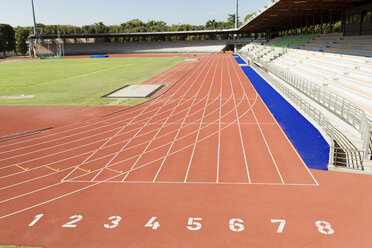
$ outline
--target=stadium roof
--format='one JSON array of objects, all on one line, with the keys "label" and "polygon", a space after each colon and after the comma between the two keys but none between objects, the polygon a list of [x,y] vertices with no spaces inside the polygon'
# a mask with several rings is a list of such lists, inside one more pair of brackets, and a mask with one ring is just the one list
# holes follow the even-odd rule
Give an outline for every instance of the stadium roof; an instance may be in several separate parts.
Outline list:
[{"label": "stadium roof", "polygon": [[240,27],[240,31],[257,32],[263,32],[282,27],[286,28],[287,27],[294,24],[298,25],[302,23],[305,26],[307,18],[308,25],[313,24],[313,17],[315,24],[320,24],[323,17],[323,22],[329,22],[332,14],[332,20],[337,20],[341,18],[343,10],[369,2],[368,0],[271,0],[267,5],[262,8],[245,23]]}]

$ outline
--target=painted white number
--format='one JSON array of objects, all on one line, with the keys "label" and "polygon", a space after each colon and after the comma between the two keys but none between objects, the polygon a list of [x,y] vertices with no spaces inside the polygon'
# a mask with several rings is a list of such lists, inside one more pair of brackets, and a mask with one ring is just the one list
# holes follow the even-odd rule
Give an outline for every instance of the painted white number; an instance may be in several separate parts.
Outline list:
[{"label": "painted white number", "polygon": [[286,222],[286,220],[279,220],[271,219],[271,223],[280,223],[278,229],[277,228],[277,233],[282,233],[284,229]]},{"label": "painted white number", "polygon": [[188,220],[188,224],[187,229],[192,231],[196,231],[201,229],[202,225],[200,222],[196,222],[202,220],[202,218],[194,218],[190,217]]},{"label": "painted white number", "polygon": [[119,216],[112,216],[107,219],[110,220],[111,220],[111,225],[107,224],[104,224],[104,227],[108,229],[112,229],[117,227],[119,224],[119,222],[123,219]]},{"label": "painted white number", "polygon": [[334,234],[335,231],[332,228],[330,223],[325,221],[316,221],[315,224],[318,228],[318,231],[323,234],[327,235],[331,235]]},{"label": "painted white number", "polygon": [[73,219],[73,220],[63,225],[61,226],[63,227],[74,228],[78,225],[74,224],[82,220],[84,218],[80,215],[75,215],[73,216],[72,216],[68,219]]},{"label": "painted white number", "polygon": [[155,230],[160,226],[159,222],[153,222],[158,218],[156,217],[152,217],[147,223],[145,226],[146,227],[150,227],[154,230]]},{"label": "painted white number", "polygon": [[38,214],[40,215],[36,215],[34,218],[34,219],[28,226],[32,227],[33,226],[45,215],[41,214]]},{"label": "painted white number", "polygon": [[229,221],[229,225],[230,229],[231,230],[235,232],[242,232],[244,229],[244,225],[241,223],[244,223],[243,220],[235,218]]}]

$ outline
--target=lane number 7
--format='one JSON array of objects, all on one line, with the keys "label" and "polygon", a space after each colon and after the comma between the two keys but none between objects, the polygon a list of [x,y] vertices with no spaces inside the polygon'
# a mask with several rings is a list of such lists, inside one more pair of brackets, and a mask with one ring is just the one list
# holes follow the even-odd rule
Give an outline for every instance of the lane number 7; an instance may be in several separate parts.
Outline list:
[{"label": "lane number 7", "polygon": [[280,223],[278,229],[277,228],[277,233],[282,233],[284,229],[286,222],[286,220],[281,220],[271,219],[271,223]]}]

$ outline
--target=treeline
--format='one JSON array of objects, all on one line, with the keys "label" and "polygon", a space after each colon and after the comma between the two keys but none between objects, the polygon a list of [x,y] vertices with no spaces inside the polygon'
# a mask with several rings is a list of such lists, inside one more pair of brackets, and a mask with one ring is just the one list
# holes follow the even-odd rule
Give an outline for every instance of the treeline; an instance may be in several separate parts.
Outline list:
[{"label": "treeline", "polygon": [[[61,25],[46,25],[38,23],[37,28],[39,34],[81,34],[86,33],[90,34],[109,33],[125,33],[148,32],[190,31],[199,30],[212,30],[231,29],[235,27],[235,14],[229,14],[226,21],[209,20],[203,25],[178,24],[168,25],[162,21],[157,21],[151,20],[146,22],[136,19],[117,25],[106,25],[101,22],[90,25],[86,25],[81,27]],[[6,24],[0,24],[0,51],[5,55],[6,52],[14,51],[19,54],[25,55],[28,49],[27,38],[29,35],[34,34],[32,26],[28,27],[16,27],[14,28]],[[141,37],[121,38],[114,38],[106,40],[107,41],[115,42],[132,41],[150,41],[173,40],[195,40],[218,39],[225,39],[229,37],[226,35],[220,35],[216,36],[208,35],[198,35],[200,36],[176,37],[149,37],[145,38]],[[246,16],[245,20],[251,16],[252,14]],[[239,26],[243,23],[239,22]]]}]

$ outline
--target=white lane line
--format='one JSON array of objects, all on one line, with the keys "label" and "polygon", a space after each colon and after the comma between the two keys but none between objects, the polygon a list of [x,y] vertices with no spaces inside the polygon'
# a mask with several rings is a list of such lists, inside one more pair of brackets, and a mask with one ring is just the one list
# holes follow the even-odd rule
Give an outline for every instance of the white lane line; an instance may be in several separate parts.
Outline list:
[{"label": "white lane line", "polygon": [[[66,182],[68,181],[60,181],[58,183],[43,187],[33,191],[29,192],[13,197],[9,198],[5,200],[0,201],[0,204],[13,200],[17,199],[21,197],[29,195],[40,191],[54,187]],[[89,175],[87,174],[94,173],[100,170],[101,169],[97,169],[88,173],[85,173],[79,176],[75,177],[69,180],[71,180],[76,178],[80,178],[82,176]],[[209,59],[205,64],[205,65],[199,73],[200,76],[208,64]],[[195,70],[193,74],[188,78],[187,82],[190,80],[191,76],[195,74],[197,70]],[[173,93],[173,95],[176,94],[181,87],[177,90],[177,91]],[[121,174],[113,177],[112,178],[118,177],[116,176],[121,176]],[[190,87],[194,84],[196,80],[194,80],[194,82]],[[119,161],[118,163],[122,162],[123,161]],[[106,167],[110,167],[108,166],[106,165]],[[62,172],[62,169],[61,171],[58,172]],[[117,152],[116,156],[118,154]],[[116,164],[111,165],[112,166]],[[152,149],[155,150],[157,149]]]},{"label": "white lane line", "polygon": [[[89,153],[92,151],[90,151],[78,155],[72,156],[53,162],[30,169],[26,172],[29,172],[38,169],[44,168],[45,165],[52,166],[58,163],[68,161],[68,160],[76,158]],[[92,162],[94,162],[112,155],[116,154],[116,152],[114,152],[89,161],[85,163],[88,164]],[[0,179],[8,178],[9,177],[19,175],[25,173],[25,171],[20,171],[22,172],[19,172],[0,177]],[[109,148],[109,147],[124,143],[125,142],[129,140],[130,139],[126,139],[126,140],[119,142],[113,144],[105,147],[105,149]],[[158,137],[159,139],[176,132],[176,129]],[[75,166],[72,166],[67,168],[60,170],[60,172],[73,168]],[[145,142],[144,142],[130,148],[131,149],[140,146],[144,143],[147,143]],[[153,132],[153,130],[143,134],[144,135]],[[0,190],[10,187],[12,186],[6,186],[8,187],[0,188]],[[18,185],[24,183],[20,182],[13,185]],[[185,125],[185,127],[191,126],[193,124],[187,124],[189,125]],[[46,174],[46,176],[50,175],[56,173],[49,173],[51,174]],[[34,180],[35,179],[31,179],[31,180],[24,181],[27,182]],[[43,177],[45,176],[41,176],[37,178],[36,179],[38,179]],[[211,115],[212,114],[218,110],[214,110],[216,111],[211,112]],[[212,125],[215,123],[211,123],[207,125]],[[123,152],[126,151],[125,149]],[[139,137],[143,135],[138,136]],[[154,150],[149,151],[150,152]]]},{"label": "white lane line", "polygon": [[[223,81],[223,62],[221,65],[221,73],[220,78],[221,76],[220,87],[220,100],[219,113],[219,117],[218,126],[219,124],[218,131],[218,143],[217,160],[217,169],[216,180],[217,184],[219,181],[220,159],[221,141],[221,125],[222,105],[223,91],[222,93]],[[227,101],[226,102],[227,104]]]},{"label": "white lane line", "polygon": [[[67,142],[57,145],[48,147],[48,148],[36,150],[28,153],[24,153],[16,156],[10,157],[0,160],[1,161],[10,159],[26,155],[37,152],[38,151],[43,151],[49,149],[54,148],[79,141],[101,135],[103,133],[108,133],[117,130],[121,128],[121,125],[120,127],[103,132],[98,133],[93,135],[69,142]],[[38,160],[38,159],[47,157],[51,156],[55,154],[59,154],[64,152],[73,150],[76,148],[81,148],[81,147],[96,143],[106,140],[108,138],[105,138],[98,141],[91,142],[91,143],[80,146],[59,152],[50,154],[42,157],[38,156],[40,157],[34,159],[28,160],[21,162],[18,161],[16,164],[23,164],[27,162]],[[15,164],[14,164],[0,168],[0,170],[3,169],[13,166],[15,166]],[[100,128],[95,128],[87,131],[85,132],[88,132],[95,130]],[[181,85],[180,89],[181,87],[185,86],[185,82]],[[119,121],[113,124],[120,123],[123,121]],[[169,97],[168,97],[164,99],[171,98],[171,94]],[[157,109],[156,107],[155,110]],[[166,112],[168,111],[163,111]]]},{"label": "white lane line", "polygon": [[[282,184],[286,184],[285,183],[279,169],[276,161],[269,146],[265,136],[263,132],[260,124],[257,119],[254,109],[252,107],[252,113],[256,121],[262,137],[264,141],[271,158],[275,166],[277,172],[279,176],[282,183]],[[245,89],[243,85],[240,77],[239,76],[238,72],[237,72],[235,67],[232,68],[234,68],[237,75],[238,75],[238,80],[239,78],[240,85],[245,94],[246,94]],[[248,97],[246,97],[248,103],[250,104]],[[257,91],[256,94],[258,95]]]},{"label": "white lane line", "polygon": [[[138,107],[140,109],[134,108],[127,112],[117,116],[107,119],[93,123],[91,123],[88,121],[98,120],[103,118],[100,117],[91,119],[80,122],[67,125],[59,128],[55,128],[54,130],[65,128],[72,125],[77,125],[81,123],[85,123],[89,122],[88,124],[83,125],[79,125],[79,126],[75,128],[62,131],[53,133],[40,137],[38,137],[21,141],[0,146],[0,149],[6,147],[36,140],[42,139],[48,137],[73,131],[87,127],[113,120],[117,119],[122,118],[127,115],[129,115],[128,120],[132,118],[132,113],[134,112],[140,111],[143,106],[142,105]],[[24,149],[46,143],[51,142],[62,139],[62,138],[59,138],[55,139],[50,139],[44,142],[39,142],[35,144],[20,147],[2,152],[0,152],[0,155],[6,153],[19,150]],[[78,135],[95,129],[88,129],[90,130],[84,132],[80,132],[70,135],[65,135],[63,138],[70,137]],[[97,129],[112,125],[110,124],[106,125],[100,126]],[[127,119],[121,119],[118,123]]]},{"label": "white lane line", "polygon": [[[157,102],[158,99],[153,100],[150,105],[149,103],[146,108],[145,108],[138,114],[133,118],[132,117],[131,121],[124,126],[113,136],[109,139],[102,145],[91,154],[81,163],[77,166],[60,181],[65,181],[65,179],[66,179],[79,168],[84,165],[86,164],[86,162],[100,150],[115,137],[123,130],[129,125],[144,112],[156,102]],[[126,147],[126,145],[130,143],[130,141],[135,137],[132,137],[125,145],[124,147]],[[93,178],[95,178],[101,173],[103,169],[102,170],[98,172],[98,174]],[[111,162],[113,159],[113,158],[109,161]],[[114,157],[115,158],[117,155],[114,156]]]},{"label": "white lane line", "polygon": [[[214,81],[216,74],[218,66],[219,59],[220,57],[218,56],[214,72],[210,85],[208,93],[207,92],[207,97],[203,111],[202,117],[200,122],[195,140],[195,144],[194,144],[192,152],[190,157],[189,162],[184,180],[184,182],[187,182],[187,180],[191,166],[194,156],[195,151],[198,141],[200,133],[200,131],[202,127],[202,123],[205,117],[205,113],[208,105],[210,93],[214,84]],[[207,76],[207,74],[203,81],[203,86],[205,81],[206,81]],[[201,88],[200,88],[197,94],[195,95],[198,95]]]},{"label": "white lane line", "polygon": [[[57,155],[68,152],[70,154],[71,151],[101,142],[106,140],[109,138],[104,138],[99,140],[88,143],[86,143],[82,145],[74,147],[57,152],[51,153],[47,155],[41,156],[31,159],[1,167],[0,170],[6,169],[10,167],[14,167],[14,166],[23,164],[54,156]],[[66,145],[70,143],[72,143],[97,136],[101,135],[102,133],[98,133],[96,134],[91,136],[85,137],[81,139],[69,142],[52,147],[53,148]],[[139,127],[134,129],[127,132],[122,133],[117,137],[123,136],[129,133],[137,130],[141,128],[141,127]],[[11,159],[17,157],[25,155],[28,155],[35,152],[29,152],[31,153],[25,153],[14,157],[10,157],[6,159]],[[103,133],[107,133],[120,129],[120,127],[104,132]],[[144,123],[141,124],[137,123],[132,123],[132,125],[140,125],[142,126]],[[188,109],[183,109],[185,110],[180,111],[177,115],[187,110]],[[95,150],[93,150],[86,152],[88,153],[93,151]],[[203,102],[202,98],[199,102]],[[162,119],[161,120],[166,119],[166,117]],[[163,113],[167,112],[168,111],[164,111]],[[42,149],[45,150],[50,148],[45,148],[47,149]],[[152,124],[154,123],[150,123],[148,124]],[[195,113],[191,114],[194,115]],[[106,146],[109,147],[111,146]],[[40,151],[42,150],[37,150]]]},{"label": "white lane line", "polygon": [[[146,124],[142,126],[129,142],[124,145],[120,150],[120,151],[113,156],[110,160],[98,173],[91,181],[94,181],[102,172],[105,168],[108,168],[112,161],[118,156],[120,152],[122,152],[133,139],[137,137],[137,136],[147,125],[153,118],[157,117],[158,112],[160,112],[163,107],[165,107],[171,98],[168,98],[168,100],[163,102],[163,103],[162,107],[157,110],[147,122]],[[135,168],[134,167],[145,152],[155,138],[162,129],[163,128],[166,121],[163,124],[158,130],[156,134],[153,138],[148,144],[145,149],[142,153],[137,159],[136,162],[132,165],[131,169]],[[172,113],[168,116],[167,121],[180,104],[183,101],[179,101],[176,107],[173,107],[173,109]],[[173,96],[178,92],[180,88],[176,91],[171,95]],[[126,174],[123,180],[124,181],[129,174],[130,173]],[[200,75],[204,70],[204,66],[203,68],[200,72]],[[143,145],[149,141],[144,141],[146,142],[142,142]],[[190,77],[189,79],[185,81],[185,84],[189,81]],[[194,83],[189,87],[188,91],[191,87],[192,87]]]},{"label": "white lane line", "polygon": [[[250,173],[246,156],[246,151],[242,135],[240,123],[239,116],[237,108],[236,103],[234,92],[233,84],[230,70],[229,62],[227,59],[227,68],[230,81],[231,90],[233,95],[233,99],[235,108],[235,113],[238,124],[238,128],[240,137],[241,145],[244,158],[245,166],[246,171],[248,179],[248,182],[251,183]],[[243,88],[243,91],[244,95],[246,94]],[[252,110],[253,112],[253,109]]]},{"label": "white lane line", "polygon": [[[39,206],[54,200],[52,199],[47,201],[30,207],[13,213],[13,214],[8,215],[1,217],[4,218],[10,216],[14,214],[19,213],[37,206]],[[254,102],[250,107],[242,116],[243,116],[251,110],[252,106],[254,106],[256,102],[257,98],[257,95],[256,98]],[[190,144],[192,145],[187,146],[172,153],[171,155],[175,153],[185,149],[194,144]],[[215,133],[213,133],[204,138],[199,141],[200,142],[212,136]],[[133,169],[132,171],[139,169],[149,164],[149,163]],[[107,181],[117,177],[121,175],[117,175],[113,177],[106,180],[104,181]],[[78,192],[84,189],[89,188],[89,186],[82,189],[80,189],[74,192],[77,192]],[[74,178],[78,178],[83,176],[86,174],[84,174]],[[73,192],[71,193],[65,194],[65,196],[67,195],[71,195]],[[54,199],[59,199],[63,197],[64,196],[60,196],[60,197]],[[241,100],[238,105],[239,105],[243,102]],[[226,115],[228,115],[228,114],[233,111],[229,111]],[[23,194],[23,195],[27,195],[31,193],[25,193],[27,194]],[[229,127],[230,124],[225,127],[225,128]],[[40,191],[44,189],[40,189],[36,191]],[[93,184],[93,186],[97,185],[98,184]],[[232,124],[236,122],[234,121],[233,121]],[[115,165],[116,164],[112,164],[111,166]],[[48,186],[48,188],[50,187],[52,186]],[[158,160],[162,158],[157,159]],[[207,125],[206,128],[208,127]],[[126,171],[129,172],[131,171]]]},{"label": "white lane line", "polygon": [[[193,114],[190,114],[191,109],[194,105],[195,104],[194,102],[197,97],[198,93],[193,96],[195,97],[193,103],[192,101],[191,105],[183,119],[181,124],[177,131],[176,135],[173,139],[164,158],[161,163],[159,168],[156,173],[153,179],[153,182],[155,182],[161,170],[162,169],[166,159],[169,155],[169,154],[172,149],[175,142],[183,127],[185,120]],[[201,87],[200,85],[198,92],[200,91]],[[212,65],[211,63],[211,65],[208,71],[208,73],[210,69]],[[200,111],[196,111],[193,113],[197,113]],[[199,75],[198,75],[197,79],[201,76]],[[203,97],[203,98],[204,99],[206,96]],[[205,81],[205,78],[204,79]]]},{"label": "white lane line", "polygon": [[[176,107],[174,107],[173,112],[169,115],[167,119],[159,129],[153,138],[146,147],[142,153],[137,159],[135,163],[132,165],[131,169],[135,168],[135,167],[144,154],[157,136],[160,132],[164,126],[173,114],[173,113],[177,108],[182,101],[184,99],[182,98],[178,103]],[[202,74],[202,72],[205,70],[201,71],[197,77],[189,88],[183,95],[185,97],[191,89]],[[195,100],[197,99],[198,93],[194,95],[194,99],[192,103],[191,102],[191,107],[189,108],[189,112],[190,111],[192,107]],[[128,172],[122,180],[123,183],[129,175],[129,173]],[[211,64],[206,74],[208,75],[209,72],[212,65],[213,64]],[[198,92],[200,91],[201,87],[200,85]]]},{"label": "white lane line", "polygon": [[[107,184],[174,184],[178,185],[197,184],[207,185],[205,184],[212,185],[245,185],[249,186],[253,185],[270,186],[308,186],[317,187],[317,185],[315,184],[304,184],[288,183],[284,184],[280,183],[257,183],[251,182],[253,183],[243,182],[218,182],[220,183],[212,182],[181,182],[176,182],[158,181],[154,182],[150,181],[124,181],[126,182],[118,181],[114,181],[110,180],[112,181],[96,181],[94,182],[99,182]],[[87,181],[69,181],[69,183],[91,183],[93,182]]]},{"label": "white lane line", "polygon": [[[20,213],[25,211],[50,202],[70,195],[92,187],[108,181],[117,177],[122,176],[119,174],[102,181],[98,182],[96,182],[93,184],[85,187],[63,195],[43,202],[24,209],[13,212],[13,213],[2,216],[0,218],[1,219],[11,216],[15,214]],[[33,191],[0,201],[0,204],[26,196],[37,192],[57,186],[65,183],[68,181],[61,182],[61,181],[57,183],[56,184],[47,186]],[[154,162],[164,158],[162,157],[159,158],[131,170],[124,172],[124,174],[127,173],[140,169],[146,166],[147,166],[153,162]],[[176,151],[172,152],[169,156],[186,149],[195,144],[191,144],[189,145],[184,147]],[[212,136],[218,132],[215,132],[205,137],[198,142],[200,142]],[[84,174],[71,179],[67,182],[71,182],[74,179],[82,177],[88,174]],[[117,163],[110,165],[113,166],[117,164],[121,162],[117,162]],[[250,109],[245,112],[245,113],[249,113]],[[232,110],[226,114],[227,115],[232,112]],[[95,171],[90,172],[94,174]],[[230,126],[226,126],[225,128],[229,127]],[[254,103],[252,106],[254,106],[255,102]]]},{"label": "white lane line", "polygon": [[[26,193],[1,201],[0,203],[2,203],[15,199],[25,196],[50,188],[54,186],[57,186],[63,183],[64,183],[68,182],[66,181],[62,182],[59,182],[53,185],[45,186],[47,187],[40,188],[31,192]],[[163,156],[145,164],[127,171],[123,172],[123,174],[131,172],[142,168],[152,164],[152,163],[162,159],[166,156]],[[169,154],[168,156],[170,156],[177,153],[182,151],[194,145],[193,143],[184,147]],[[136,157],[138,156],[134,156],[134,157],[123,160],[110,165],[110,167],[114,166],[131,159]],[[69,181],[72,181],[78,178],[85,176],[89,173],[85,173],[83,174],[70,179]],[[200,140],[198,141],[201,142],[207,139],[212,136],[218,132],[216,132],[207,136]],[[148,152],[150,152],[159,149],[169,144],[164,144]],[[235,122],[235,121],[223,128],[222,130],[229,127],[231,125]],[[232,112],[234,110],[231,110],[223,116],[222,117],[226,116]],[[251,108],[250,108],[241,116],[243,116],[251,110]],[[121,176],[122,175],[117,175],[113,177],[108,180]],[[195,130],[194,132],[190,133],[185,136],[189,136],[196,132]],[[90,173],[94,173],[100,170],[98,169],[96,170],[90,172]],[[65,168],[65,170],[61,170],[57,173],[60,173],[66,170]],[[180,140],[184,138],[184,137],[177,139]],[[257,102],[254,102],[252,106],[255,106],[253,105]],[[208,126],[204,127],[208,129]],[[241,101],[239,104],[243,103]],[[214,121],[217,122],[218,120]]]},{"label": "white lane line", "polygon": [[[152,181],[155,182],[164,164],[166,159],[169,155],[171,150],[172,150],[174,144],[178,137],[180,132],[184,126],[184,124],[187,118],[191,116],[190,113],[191,109],[194,105],[194,102],[192,102],[190,107],[186,115],[185,115],[181,124],[177,131],[177,132],[172,142],[171,143],[170,147],[169,147],[165,156],[161,163],[161,164],[154,177]],[[200,86],[196,95],[195,93],[195,99],[193,100],[197,99],[198,93],[199,95],[200,90],[204,83],[206,77],[205,77],[202,84]],[[209,73],[211,66],[208,71]],[[203,98],[204,100],[204,97]]]},{"label": "white lane line", "polygon": [[[275,123],[285,137],[288,142],[297,155],[306,170],[312,178],[314,182],[315,182],[318,187],[319,185],[319,184],[317,180],[315,178],[298,152],[295,148],[291,141],[290,141],[288,137],[285,133],[282,128],[279,124],[275,118],[273,118],[275,122]],[[260,96],[260,98],[263,104],[267,110],[269,113],[270,111]],[[257,73],[259,74],[258,71]]]}]

